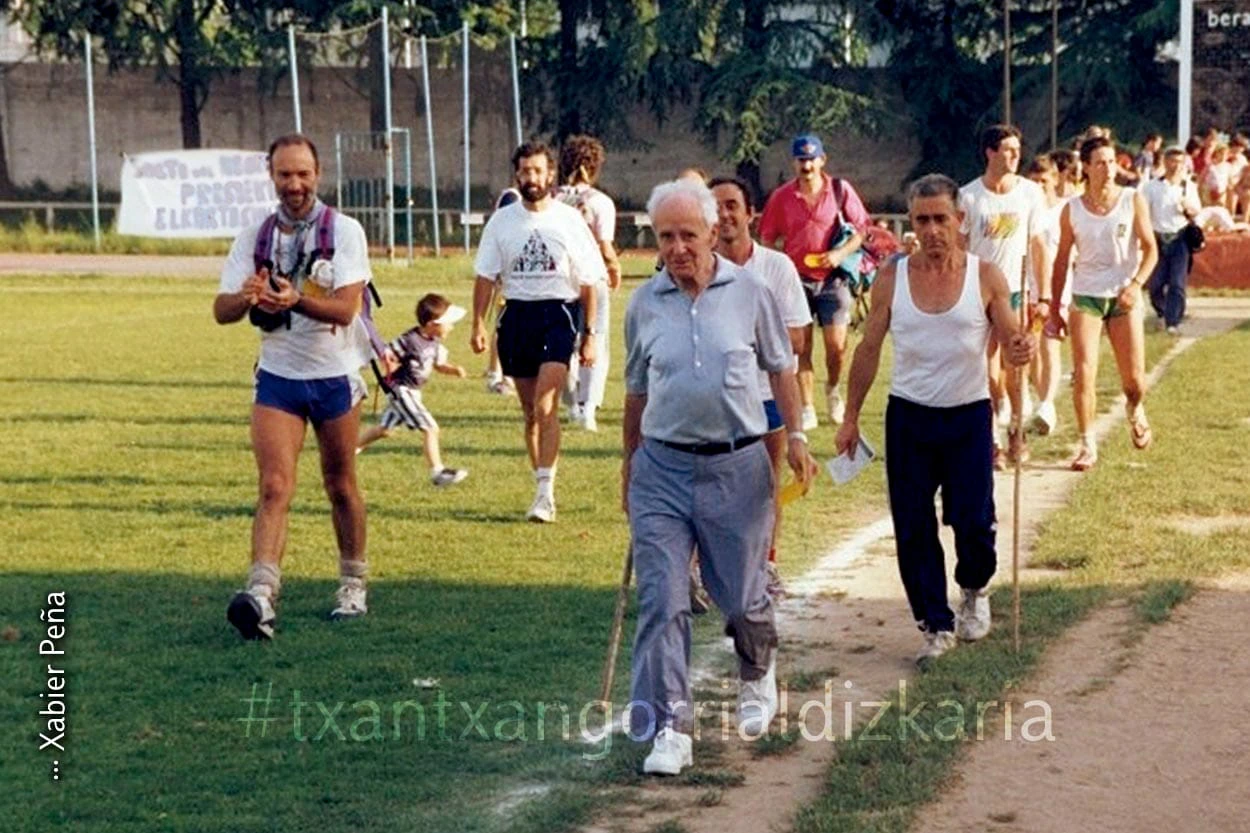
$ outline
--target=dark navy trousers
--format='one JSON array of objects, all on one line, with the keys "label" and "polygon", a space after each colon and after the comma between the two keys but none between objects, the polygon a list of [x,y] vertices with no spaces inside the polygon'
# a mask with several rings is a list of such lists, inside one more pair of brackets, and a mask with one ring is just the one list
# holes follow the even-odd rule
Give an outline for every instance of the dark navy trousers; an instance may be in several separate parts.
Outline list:
[{"label": "dark navy trousers", "polygon": [[1191,254],[1182,237],[1178,235],[1166,243],[1162,237],[1156,234],[1158,244],[1159,258],[1149,283],[1150,298],[1155,311],[1164,321],[1166,326],[1179,326],[1185,314],[1187,297],[1186,286],[1191,264]]},{"label": "dark navy trousers", "polygon": [[992,409],[989,399],[951,408],[931,408],[891,395],[886,410],[886,474],[901,577],[916,622],[929,632],[954,629],[954,615],[948,603],[944,553],[939,538],[934,496],[941,490],[943,512],[942,522],[954,529],[957,559],[955,578],[960,588],[979,589],[987,586],[996,569],[996,517],[993,493],[992,439]]}]

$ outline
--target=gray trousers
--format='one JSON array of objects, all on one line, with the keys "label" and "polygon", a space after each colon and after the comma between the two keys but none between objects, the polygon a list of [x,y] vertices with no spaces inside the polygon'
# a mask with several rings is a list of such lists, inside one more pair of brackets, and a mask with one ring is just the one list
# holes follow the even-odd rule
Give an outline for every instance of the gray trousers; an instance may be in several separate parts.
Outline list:
[{"label": "gray trousers", "polygon": [[694,712],[689,681],[692,618],[689,596],[689,560],[697,543],[704,585],[726,620],[726,634],[733,638],[743,680],[756,680],[765,675],[777,640],[772,603],[766,591],[766,562],[774,518],[772,505],[773,473],[763,441],[729,453],[704,457],[672,449],[646,439],[632,457],[629,490],[629,511],[639,607],[632,661],[630,735],[636,740],[647,740],[666,725],[687,733],[693,728]]}]

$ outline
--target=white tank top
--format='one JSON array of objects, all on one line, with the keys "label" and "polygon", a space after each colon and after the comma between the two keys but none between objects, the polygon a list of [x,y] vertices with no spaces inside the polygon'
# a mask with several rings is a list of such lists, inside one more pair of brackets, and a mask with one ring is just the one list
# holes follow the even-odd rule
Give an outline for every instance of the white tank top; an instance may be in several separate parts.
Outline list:
[{"label": "white tank top", "polygon": [[897,261],[895,289],[892,301],[890,331],[894,346],[894,361],[890,394],[917,404],[933,407],[956,407],[989,398],[986,353],[990,327],[981,295],[978,258],[969,253],[960,297],[947,311],[931,314],[919,310],[913,302],[909,282],[909,257]]},{"label": "white tank top", "polygon": [[1080,197],[1074,197],[1068,203],[1076,251],[1071,280],[1073,294],[1103,298],[1114,298],[1132,279],[1137,269],[1139,260],[1139,246],[1134,232],[1134,189],[1123,188],[1115,206],[1104,216],[1095,215],[1085,207]]}]

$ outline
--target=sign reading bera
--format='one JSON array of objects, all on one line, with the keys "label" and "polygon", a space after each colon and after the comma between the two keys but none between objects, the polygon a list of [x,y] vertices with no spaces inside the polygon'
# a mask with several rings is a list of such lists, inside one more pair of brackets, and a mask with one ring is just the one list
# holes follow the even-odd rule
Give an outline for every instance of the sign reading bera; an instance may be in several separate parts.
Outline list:
[{"label": "sign reading bera", "polygon": [[1196,133],[1213,126],[1223,131],[1245,130],[1250,128],[1250,35],[1250,0],[1194,0],[1193,38],[1192,127]]},{"label": "sign reading bera", "polygon": [[156,152],[126,156],[122,168],[121,184],[122,200],[118,218],[118,233],[146,236],[191,238],[234,237],[242,229],[259,222],[275,208],[276,197],[263,152],[212,149]]}]

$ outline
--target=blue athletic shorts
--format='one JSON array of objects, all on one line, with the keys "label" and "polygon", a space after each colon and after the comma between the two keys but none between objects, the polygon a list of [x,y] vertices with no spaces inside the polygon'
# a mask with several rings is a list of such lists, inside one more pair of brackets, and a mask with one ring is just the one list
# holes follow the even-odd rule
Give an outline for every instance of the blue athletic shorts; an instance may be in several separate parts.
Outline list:
[{"label": "blue athletic shorts", "polygon": [[542,364],[548,363],[569,364],[581,326],[581,303],[556,300],[522,302],[509,300],[498,321],[498,351],[504,376],[525,379],[537,377]]},{"label": "blue athletic shorts", "polygon": [[363,380],[356,374],[321,379],[303,380],[292,380],[258,369],[255,378],[255,404],[276,408],[311,422],[315,425],[331,421],[348,413],[365,395]]},{"label": "blue athletic shorts", "polygon": [[775,399],[764,400],[763,405],[767,421],[767,432],[770,433],[784,427],[784,422]]},{"label": "blue athletic shorts", "polygon": [[820,282],[815,282],[804,279],[802,283],[811,314],[820,327],[849,325],[853,304],[853,299],[845,280],[831,276]]}]

